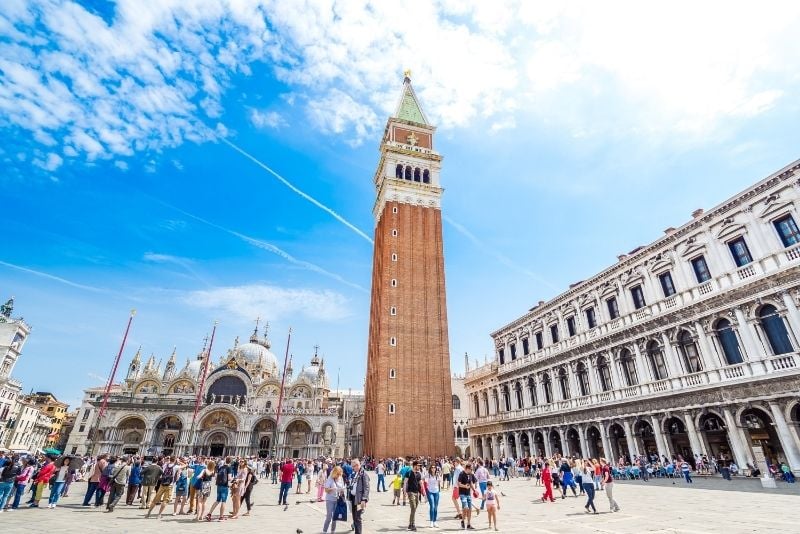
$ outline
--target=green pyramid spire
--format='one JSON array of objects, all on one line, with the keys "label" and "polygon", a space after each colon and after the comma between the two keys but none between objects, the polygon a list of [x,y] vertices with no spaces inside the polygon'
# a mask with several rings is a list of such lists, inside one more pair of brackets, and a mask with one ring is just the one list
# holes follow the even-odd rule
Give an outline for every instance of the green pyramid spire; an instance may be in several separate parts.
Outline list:
[{"label": "green pyramid spire", "polygon": [[411,84],[410,75],[410,71],[406,71],[404,82],[403,91],[394,116],[397,118],[424,125],[429,125],[429,124],[419,104],[418,100]]}]

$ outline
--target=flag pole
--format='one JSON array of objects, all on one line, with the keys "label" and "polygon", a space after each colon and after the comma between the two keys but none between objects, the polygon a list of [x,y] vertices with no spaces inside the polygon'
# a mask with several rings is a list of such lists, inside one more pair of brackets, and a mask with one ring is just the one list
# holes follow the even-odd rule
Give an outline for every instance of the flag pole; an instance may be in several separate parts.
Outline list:
[{"label": "flag pole", "polygon": [[211,352],[215,336],[215,332],[217,327],[218,321],[214,321],[214,323],[208,348],[206,352],[203,368],[201,380],[197,393],[195,403],[190,433],[190,438],[192,446],[192,453],[194,453],[194,447],[196,439],[195,432],[195,427],[197,415],[202,401],[202,396],[211,357]]},{"label": "flag pole", "polygon": [[273,457],[277,457],[278,445],[278,439],[279,431],[278,431],[280,420],[283,399],[284,397],[284,390],[287,371],[289,352],[292,329],[290,326],[288,334],[286,347],[284,363],[281,383],[276,415],[276,420],[273,438]]},{"label": "flag pole", "polygon": [[104,416],[107,408],[110,392],[129,333],[136,310],[132,308],[126,327],[120,347],[115,359],[105,387],[102,403],[95,422],[93,430],[91,433],[91,440],[89,454],[93,453],[96,440],[96,434],[100,424],[101,420]]}]

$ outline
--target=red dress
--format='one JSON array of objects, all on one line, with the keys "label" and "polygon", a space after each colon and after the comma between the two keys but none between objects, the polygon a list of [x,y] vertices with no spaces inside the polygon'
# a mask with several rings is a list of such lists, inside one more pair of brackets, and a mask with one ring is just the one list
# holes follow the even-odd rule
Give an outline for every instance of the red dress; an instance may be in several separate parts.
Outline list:
[{"label": "red dress", "polygon": [[542,496],[542,501],[550,500],[551,502],[555,502],[553,495],[552,480],[552,476],[550,471],[548,467],[545,467],[542,471],[542,481],[545,487],[545,491]]}]

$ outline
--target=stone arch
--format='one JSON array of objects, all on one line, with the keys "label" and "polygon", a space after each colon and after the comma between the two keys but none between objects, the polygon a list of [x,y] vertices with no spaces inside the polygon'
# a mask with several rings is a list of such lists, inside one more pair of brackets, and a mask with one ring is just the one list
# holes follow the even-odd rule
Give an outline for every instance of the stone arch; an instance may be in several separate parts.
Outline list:
[{"label": "stone arch", "polygon": [[153,378],[146,378],[141,380],[134,385],[132,389],[134,395],[149,394],[157,394],[161,392],[162,387],[159,381]]},{"label": "stone arch", "polygon": [[548,439],[550,440],[551,454],[563,454],[563,445],[561,441],[561,436],[557,429],[551,429],[548,434]]},{"label": "stone arch", "polygon": [[167,394],[192,394],[196,393],[196,387],[194,382],[184,377],[180,377],[169,384],[167,388]]},{"label": "stone arch", "polygon": [[751,451],[757,446],[761,447],[765,457],[771,465],[776,465],[780,462],[786,462],[787,458],[779,437],[776,431],[774,421],[770,410],[759,403],[752,406],[746,406],[740,413],[738,420],[741,425]]},{"label": "stone arch", "polygon": [[623,425],[617,422],[611,422],[608,427],[608,438],[611,449],[612,457],[608,459],[614,463],[620,457],[630,457],[630,452],[628,449],[627,437]]},{"label": "stone arch", "polygon": [[288,423],[284,432],[284,443],[288,448],[304,449],[309,443],[312,432],[312,426],[309,422],[302,418],[296,418]]},{"label": "stone arch", "polygon": [[596,425],[590,424],[585,428],[585,434],[588,450],[587,452],[590,457],[595,459],[605,457],[607,454],[604,448],[602,437],[602,431],[600,427]]},{"label": "stone arch", "polygon": [[236,371],[225,371],[215,375],[213,380],[206,388],[206,402],[210,404],[215,403],[223,403],[239,405],[246,403],[246,398],[252,394],[248,385],[249,380],[243,374]]},{"label": "stone arch", "polygon": [[213,405],[206,408],[205,412],[199,417],[201,430],[210,430],[220,428],[226,428],[234,431],[243,425],[237,414],[223,405]]},{"label": "stone arch", "polygon": [[544,433],[540,430],[536,430],[533,434],[533,440],[534,454],[538,456],[544,456],[546,451]]},{"label": "stone arch", "polygon": [[565,437],[567,442],[567,447],[571,454],[576,456],[583,457],[584,452],[582,449],[580,437],[580,433],[578,429],[570,425],[565,433]]},{"label": "stone arch", "polygon": [[273,382],[268,382],[261,385],[257,392],[257,397],[279,397],[280,391],[280,384]]},{"label": "stone arch", "polygon": [[658,455],[658,447],[655,435],[655,430],[652,425],[651,422],[646,419],[637,419],[632,426],[632,431],[635,437],[641,444],[641,450],[649,457],[652,455]]}]

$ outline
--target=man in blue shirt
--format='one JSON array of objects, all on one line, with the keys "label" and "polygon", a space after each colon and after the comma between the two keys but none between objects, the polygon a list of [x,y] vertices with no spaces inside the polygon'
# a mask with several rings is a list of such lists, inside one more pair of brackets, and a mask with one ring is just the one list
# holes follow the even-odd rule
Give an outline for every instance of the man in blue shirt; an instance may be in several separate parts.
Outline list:
[{"label": "man in blue shirt", "polygon": [[191,460],[193,461],[189,468],[192,475],[189,485],[189,506],[190,508],[188,514],[194,513],[196,497],[196,488],[195,486],[197,479],[202,473],[205,467],[200,458]]}]

